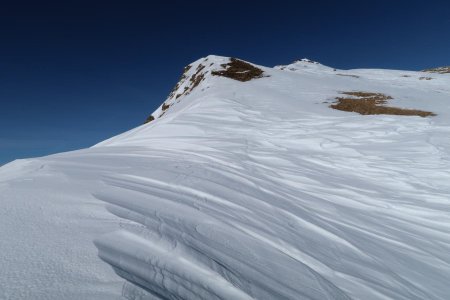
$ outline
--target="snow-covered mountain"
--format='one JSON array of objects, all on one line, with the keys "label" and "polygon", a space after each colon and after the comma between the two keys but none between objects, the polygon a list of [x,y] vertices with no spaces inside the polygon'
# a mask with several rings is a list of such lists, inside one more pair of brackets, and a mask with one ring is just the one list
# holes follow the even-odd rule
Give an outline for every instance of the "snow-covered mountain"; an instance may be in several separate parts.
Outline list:
[{"label": "snow-covered mountain", "polygon": [[187,66],[181,79],[168,98],[148,119],[148,123],[87,149],[27,160],[19,160],[0,168],[0,299],[365,299],[450,299],[450,74],[371,69],[337,70],[305,59],[286,66],[268,68],[225,57],[207,56]]}]

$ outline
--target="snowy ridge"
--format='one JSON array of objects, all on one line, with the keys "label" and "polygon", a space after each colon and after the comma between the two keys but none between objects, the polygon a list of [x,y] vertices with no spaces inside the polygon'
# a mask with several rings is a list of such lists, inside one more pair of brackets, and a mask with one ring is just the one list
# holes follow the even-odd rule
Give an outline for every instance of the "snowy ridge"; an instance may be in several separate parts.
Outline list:
[{"label": "snowy ridge", "polygon": [[163,116],[170,107],[181,101],[181,97],[189,95],[195,88],[203,83],[210,75],[212,71],[222,69],[220,65],[228,62],[228,58],[211,55],[205,58],[202,58],[186,66],[180,80],[176,85],[166,100],[152,114],[155,119]]},{"label": "snowy ridge", "polygon": [[[33,227],[44,230],[33,231],[34,243],[40,245],[50,237],[57,242],[70,233],[73,240],[53,248],[57,258],[71,248],[80,249],[75,261],[81,266],[57,259],[35,245],[36,256],[55,271],[43,273],[34,288],[44,292],[33,295],[35,299],[45,298],[45,291],[65,299],[369,299],[447,299],[449,294],[450,266],[450,75],[432,74],[433,80],[422,80],[423,73],[387,70],[337,70],[307,61],[295,62],[296,70],[262,67],[265,77],[243,82],[210,74],[230,59],[211,55],[193,63],[177,88],[164,103],[169,106],[161,118],[162,106],[153,113],[155,120],[88,149],[10,164],[0,169],[0,199],[11,209],[1,215],[0,222],[7,244],[0,244],[2,266],[16,267],[12,254],[28,242],[14,240],[13,232],[23,230],[15,220],[19,219],[26,224],[21,210],[39,211],[39,207],[51,207],[54,212],[32,219]],[[343,91],[366,91],[390,94],[394,106],[434,111],[438,116],[428,118],[384,115],[365,116],[331,109],[328,105]],[[6,276],[0,276],[0,298],[15,299],[25,298],[20,284]],[[32,256],[27,270],[33,283],[34,268]],[[203,77],[194,88],[190,79],[196,74]],[[316,67],[304,68],[298,65],[308,64]],[[46,280],[56,285],[48,288]]]},{"label": "snowy ridge", "polygon": [[336,69],[331,68],[327,66],[321,64],[315,61],[310,60],[306,58],[303,59],[297,60],[292,63],[288,65],[282,65],[273,67],[276,69],[295,72],[308,72],[310,71],[315,72],[319,71],[324,72],[336,71]]}]

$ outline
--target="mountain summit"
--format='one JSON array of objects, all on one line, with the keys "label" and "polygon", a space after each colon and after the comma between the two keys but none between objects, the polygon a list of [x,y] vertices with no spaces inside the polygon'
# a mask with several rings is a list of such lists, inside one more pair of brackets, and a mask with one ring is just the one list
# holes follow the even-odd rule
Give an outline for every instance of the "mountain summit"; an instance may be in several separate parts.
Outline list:
[{"label": "mountain summit", "polygon": [[448,299],[450,270],[450,74],[371,69],[337,70],[305,59],[285,66],[265,67],[236,58],[208,56],[188,65],[170,95],[150,116],[147,123],[86,149],[39,158],[16,161],[0,168],[0,199],[3,208],[0,212],[0,299],[74,299],[404,299]]}]

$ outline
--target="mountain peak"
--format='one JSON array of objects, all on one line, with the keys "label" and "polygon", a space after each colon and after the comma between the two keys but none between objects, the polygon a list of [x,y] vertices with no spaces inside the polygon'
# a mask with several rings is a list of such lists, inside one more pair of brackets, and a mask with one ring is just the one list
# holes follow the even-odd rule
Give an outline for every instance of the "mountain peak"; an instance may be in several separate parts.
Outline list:
[{"label": "mountain peak", "polygon": [[206,81],[213,76],[223,77],[239,81],[244,82],[263,77],[264,71],[255,65],[237,58],[229,57],[225,57],[213,55],[208,56],[200,59],[186,66],[178,82],[170,93],[168,97],[160,107],[148,117],[145,124],[163,116],[170,107],[181,101],[181,98],[190,94]]},{"label": "mountain peak", "polygon": [[135,128],[87,149],[13,163],[0,169],[0,199],[4,208],[0,214],[0,266],[15,276],[0,276],[0,295],[21,300],[30,294],[25,287],[33,284],[32,293],[57,299],[178,299],[194,300],[227,299],[245,300],[256,299],[377,299],[382,298],[447,300],[450,293],[449,279],[450,245],[449,223],[450,175],[450,77],[446,76],[409,71],[362,69],[331,71],[321,64],[300,60],[280,70],[255,65],[235,58],[208,56],[188,65],[174,91],[154,114],[155,122]]},{"label": "mountain peak", "polygon": [[323,65],[316,61],[311,60],[307,58],[302,58],[304,59],[300,59],[296,60],[290,64],[286,65],[279,65],[274,67],[275,69],[291,71],[297,71],[314,70],[312,71],[321,70],[334,70],[336,69]]},{"label": "mountain peak", "polygon": [[304,59],[295,60],[293,63],[303,62],[304,63],[319,64],[319,62],[314,61],[307,58],[302,58]]}]

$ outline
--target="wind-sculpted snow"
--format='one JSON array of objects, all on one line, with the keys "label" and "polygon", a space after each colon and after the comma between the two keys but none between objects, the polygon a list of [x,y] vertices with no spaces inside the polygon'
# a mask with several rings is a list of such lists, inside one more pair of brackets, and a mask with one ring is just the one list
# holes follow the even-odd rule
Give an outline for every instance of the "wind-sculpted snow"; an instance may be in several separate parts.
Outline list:
[{"label": "wind-sculpted snow", "polygon": [[[355,74],[360,77],[339,76],[330,68],[304,60],[282,69],[261,68],[269,76],[242,82],[217,76],[207,76],[189,94],[176,99],[163,117],[99,144],[93,148],[10,164],[0,169],[0,200],[7,209],[0,214],[1,251],[0,298],[13,299],[235,299],[436,299],[446,300],[450,294],[450,149],[450,76],[437,74],[434,80],[421,82],[419,72],[368,70],[335,71],[340,74]],[[415,116],[373,115],[366,116],[330,109],[329,104],[343,91],[366,91],[391,95],[394,106],[435,112],[438,116],[422,118]],[[209,61],[224,62],[225,58],[208,57]],[[194,71],[204,60],[191,64]]]}]

